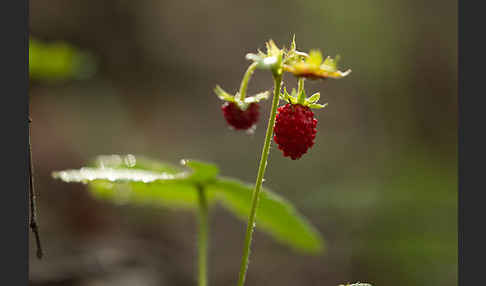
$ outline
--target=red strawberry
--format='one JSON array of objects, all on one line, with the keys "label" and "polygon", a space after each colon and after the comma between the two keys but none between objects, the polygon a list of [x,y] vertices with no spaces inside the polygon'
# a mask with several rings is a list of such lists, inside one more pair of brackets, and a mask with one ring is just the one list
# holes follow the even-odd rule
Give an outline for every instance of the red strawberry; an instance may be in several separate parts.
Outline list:
[{"label": "red strawberry", "polygon": [[282,150],[285,157],[289,157],[293,160],[299,159],[310,148],[314,145],[315,136],[317,132],[316,127],[317,123],[317,119],[314,118],[314,114],[308,106],[304,106],[300,104],[289,104],[279,107],[274,130],[274,141],[278,144],[278,148]]},{"label": "red strawberry", "polygon": [[245,130],[250,128],[255,125],[258,120],[259,114],[259,107],[258,103],[251,103],[246,110],[243,110],[238,107],[238,105],[233,102],[225,102],[221,107],[224,116],[226,120],[230,126],[237,130]]}]

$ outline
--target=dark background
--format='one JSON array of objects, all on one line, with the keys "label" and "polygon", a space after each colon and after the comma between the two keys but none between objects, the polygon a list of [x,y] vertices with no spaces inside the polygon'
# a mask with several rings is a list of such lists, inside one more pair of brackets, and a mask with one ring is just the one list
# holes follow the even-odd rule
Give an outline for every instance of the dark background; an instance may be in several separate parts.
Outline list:
[{"label": "dark background", "polygon": [[[247,284],[300,285],[334,285],[349,281],[369,281],[376,285],[457,285],[457,24],[456,1],[285,1],[124,1],[48,1],[32,0],[30,4],[31,35],[46,41],[64,40],[92,53],[98,60],[98,73],[89,80],[52,83],[33,82],[30,91],[33,124],[32,139],[42,234],[46,250],[45,260],[37,261],[31,250],[30,278],[32,285],[195,285],[195,222],[193,213],[158,209],[118,206],[94,200],[82,185],[67,184],[51,179],[50,173],[55,170],[79,167],[98,154],[125,153],[143,154],[175,163],[182,158],[195,158],[218,163],[223,174],[254,182],[270,103],[264,103],[262,119],[253,136],[228,130],[219,110],[220,102],[212,92],[214,85],[220,84],[229,91],[236,91],[247,64],[243,55],[264,48],[265,41],[272,37],[279,45],[287,45],[295,32],[300,51],[318,47],[327,55],[341,54],[343,68],[354,70],[350,76],[339,81],[307,82],[308,92],[321,91],[321,101],[330,103],[327,108],[316,113],[319,120],[316,144],[300,161],[290,161],[272,147],[265,185],[288,198],[318,227],[326,240],[328,251],[321,257],[304,256],[276,243],[265,234],[256,233]],[[210,285],[226,285],[235,283],[240,262],[245,225],[220,208],[211,211]],[[272,88],[271,75],[258,71],[249,87],[250,93]],[[286,76],[288,86],[296,84],[292,76]]]}]

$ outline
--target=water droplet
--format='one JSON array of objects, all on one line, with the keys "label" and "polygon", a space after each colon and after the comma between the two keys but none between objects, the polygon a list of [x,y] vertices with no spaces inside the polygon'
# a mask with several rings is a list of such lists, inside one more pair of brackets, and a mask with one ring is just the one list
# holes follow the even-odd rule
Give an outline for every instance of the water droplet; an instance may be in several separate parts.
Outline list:
[{"label": "water droplet", "polygon": [[136,164],[136,159],[134,155],[130,154],[129,154],[124,158],[124,162],[126,166],[130,167],[134,167]]}]

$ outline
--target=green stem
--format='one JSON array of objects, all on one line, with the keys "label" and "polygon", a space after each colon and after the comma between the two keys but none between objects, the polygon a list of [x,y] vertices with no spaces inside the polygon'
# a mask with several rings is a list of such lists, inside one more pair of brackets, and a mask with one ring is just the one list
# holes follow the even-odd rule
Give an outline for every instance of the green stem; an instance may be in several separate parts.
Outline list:
[{"label": "green stem", "polygon": [[257,63],[252,63],[248,68],[246,72],[245,73],[240,86],[239,95],[239,99],[242,101],[244,101],[246,94],[248,83],[251,77],[257,66]]},{"label": "green stem", "polygon": [[297,102],[300,104],[304,104],[306,98],[305,97],[305,93],[303,92],[304,88],[304,78],[302,77],[300,77],[298,81],[298,97]]},{"label": "green stem", "polygon": [[208,248],[208,205],[205,191],[203,187],[199,185],[198,187],[199,207],[199,213],[198,217],[199,223],[198,246],[198,274],[199,286],[207,286],[208,284],[207,266]]},{"label": "green stem", "polygon": [[282,79],[281,73],[274,76],[274,84],[275,82],[272,107],[267,128],[266,135],[259,166],[255,188],[252,194],[252,203],[246,231],[244,246],[239,275],[238,286],[243,286],[245,281],[248,265],[252,236],[254,231],[257,208],[263,181],[264,174],[266,169],[274,126],[279,99]]}]

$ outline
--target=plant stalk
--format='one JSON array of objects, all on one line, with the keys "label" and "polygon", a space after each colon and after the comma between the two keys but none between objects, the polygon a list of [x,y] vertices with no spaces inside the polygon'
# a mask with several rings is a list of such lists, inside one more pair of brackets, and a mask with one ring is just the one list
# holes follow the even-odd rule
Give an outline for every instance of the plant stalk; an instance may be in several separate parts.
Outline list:
[{"label": "plant stalk", "polygon": [[238,282],[238,286],[243,286],[245,281],[249,260],[250,251],[252,238],[255,226],[255,222],[258,205],[259,197],[262,187],[263,179],[267,164],[272,137],[280,93],[282,78],[282,74],[274,75],[274,92],[271,112],[268,124],[263,148],[257,176],[255,188],[252,194],[252,202],[246,231],[243,254],[241,263]]},{"label": "plant stalk", "polygon": [[198,218],[199,222],[198,245],[198,276],[199,286],[208,286],[208,272],[207,268],[208,252],[208,214],[208,204],[205,190],[204,190],[203,186],[199,185],[198,188],[199,205],[198,209],[199,213]]},{"label": "plant stalk", "polygon": [[242,101],[244,101],[246,94],[248,83],[251,78],[251,77],[257,66],[257,63],[252,63],[248,68],[244,75],[244,76],[240,85],[239,94],[239,99]]}]

